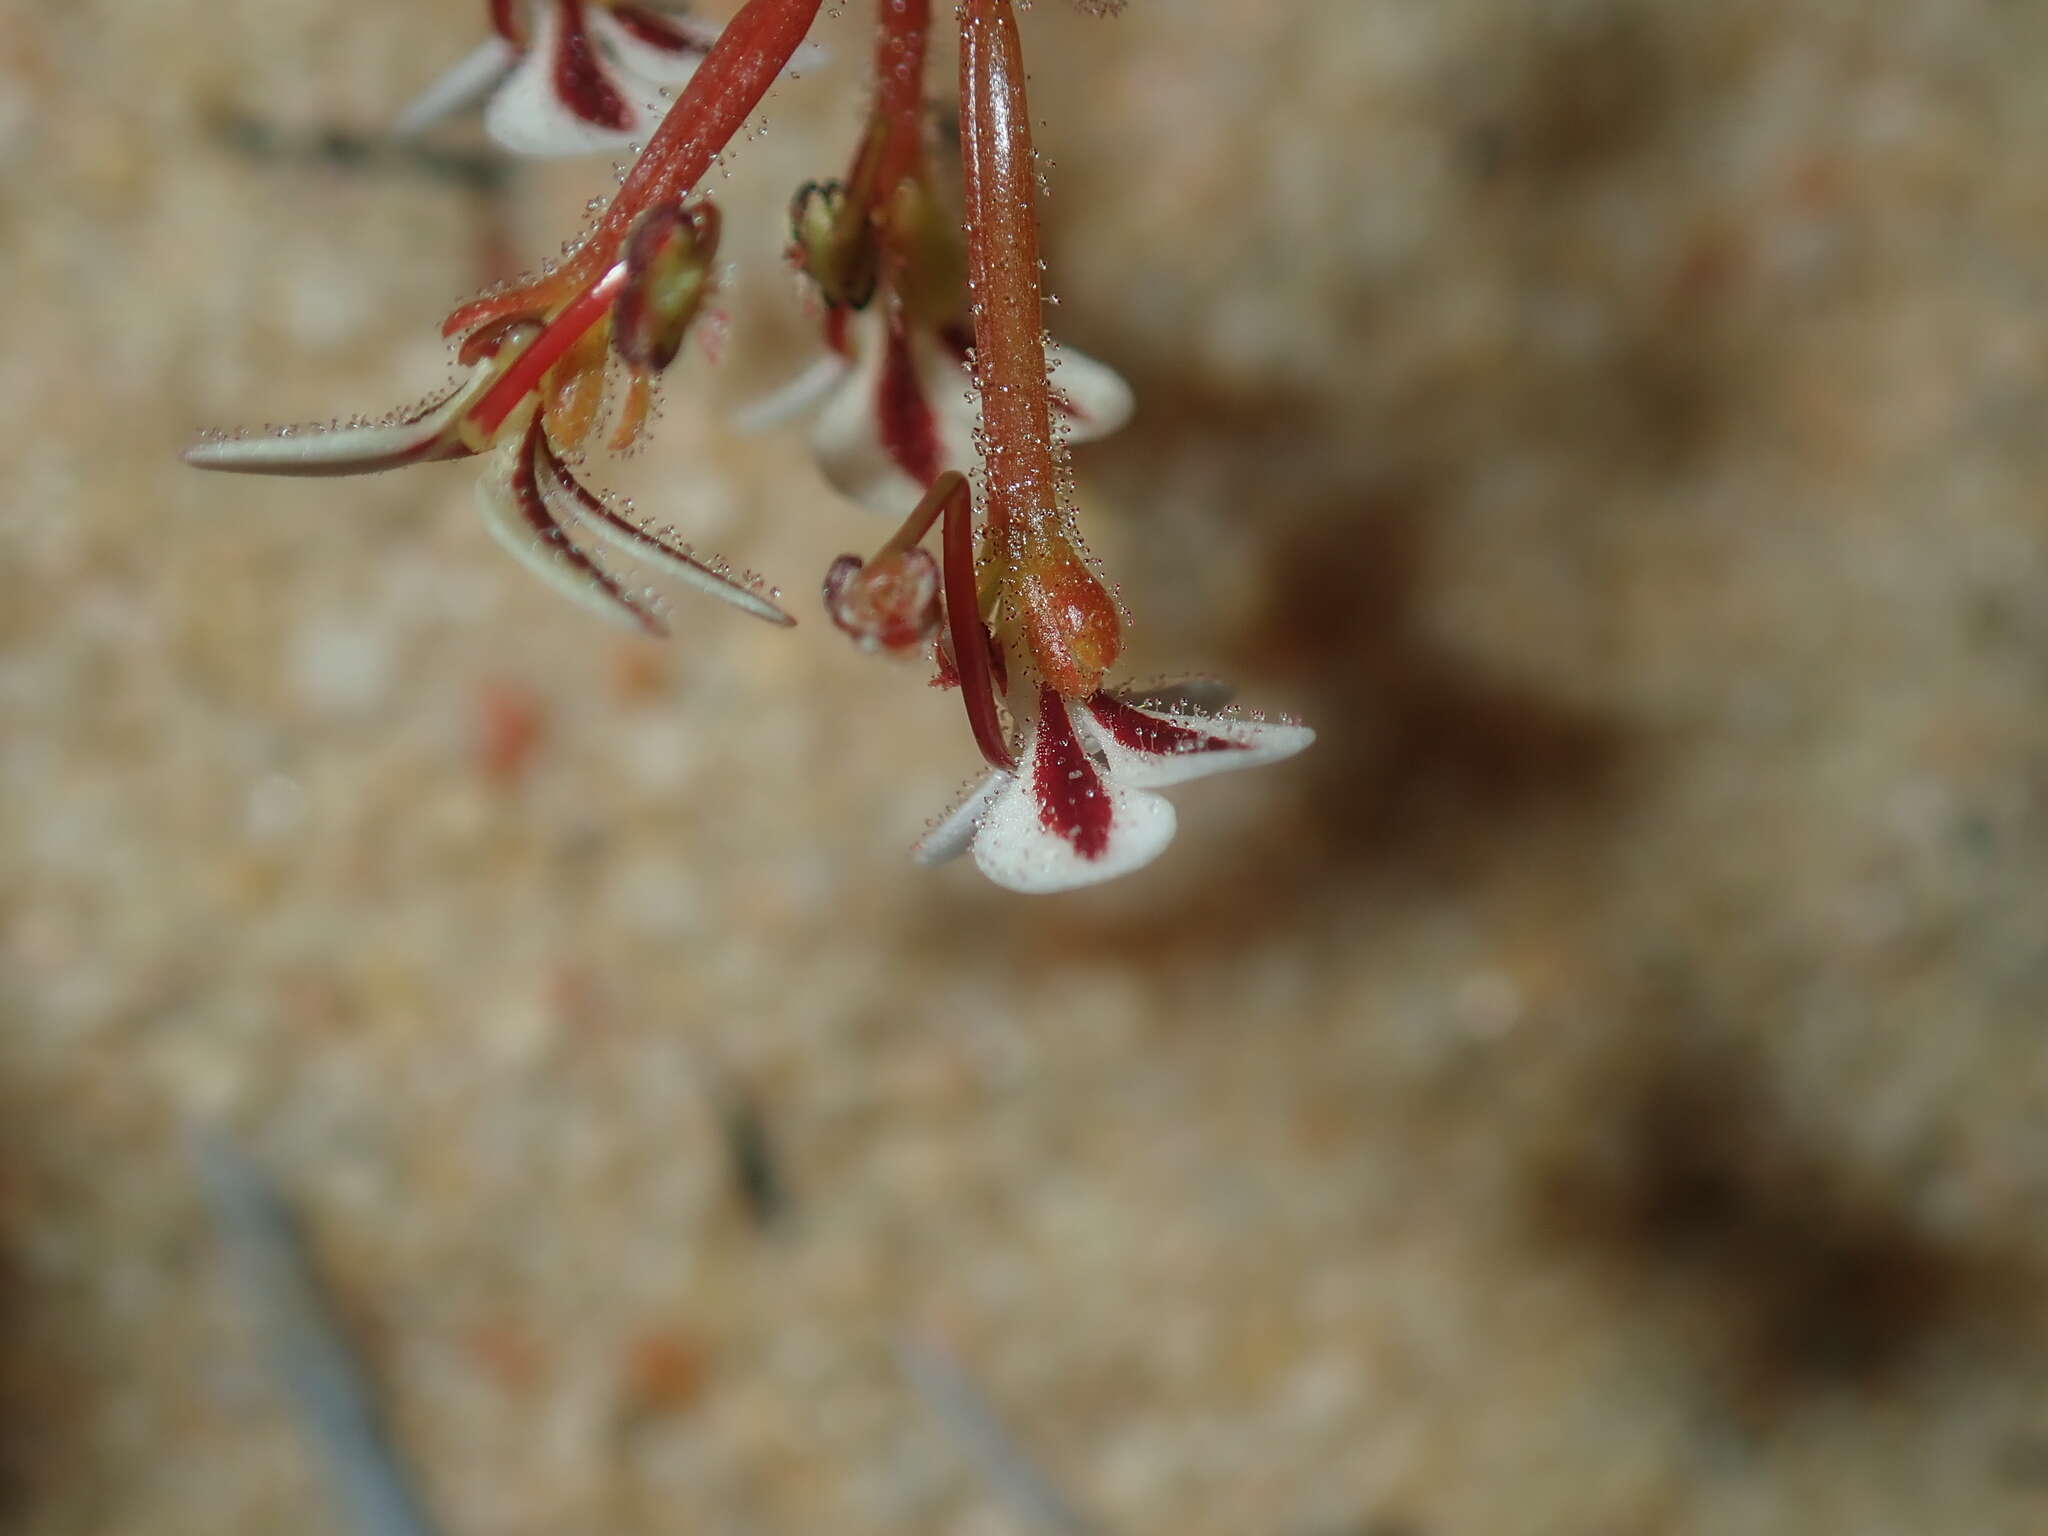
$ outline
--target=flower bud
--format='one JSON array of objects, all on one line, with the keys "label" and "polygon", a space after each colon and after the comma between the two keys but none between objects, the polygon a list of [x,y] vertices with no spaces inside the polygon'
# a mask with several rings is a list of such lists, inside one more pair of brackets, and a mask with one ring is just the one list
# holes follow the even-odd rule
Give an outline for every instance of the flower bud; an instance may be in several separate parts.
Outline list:
[{"label": "flower bud", "polygon": [[868,565],[852,554],[840,556],[829,570],[824,583],[824,602],[828,617],[864,651],[903,655],[921,648],[936,633],[941,619],[939,566],[923,547],[914,546],[886,551]]},{"label": "flower bud", "polygon": [[878,279],[879,247],[865,208],[851,208],[846,187],[838,181],[805,183],[791,203],[791,255],[797,266],[816,283],[828,307],[864,308],[871,299]]},{"label": "flower bud", "polygon": [[624,244],[622,254],[628,274],[613,306],[613,345],[622,360],[639,373],[662,372],[674,359],[707,291],[720,233],[720,217],[715,206],[703,201],[685,208],[673,201],[649,208],[635,223]]}]

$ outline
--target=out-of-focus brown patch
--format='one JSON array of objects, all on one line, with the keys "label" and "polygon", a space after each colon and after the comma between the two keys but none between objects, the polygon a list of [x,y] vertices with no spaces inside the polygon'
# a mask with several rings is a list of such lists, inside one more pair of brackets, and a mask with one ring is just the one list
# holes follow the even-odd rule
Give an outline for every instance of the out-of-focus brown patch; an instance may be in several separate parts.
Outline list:
[{"label": "out-of-focus brown patch", "polygon": [[526,1397],[538,1389],[545,1375],[547,1362],[544,1350],[531,1331],[514,1318],[498,1316],[480,1322],[467,1333],[468,1354],[492,1384],[509,1397]]},{"label": "out-of-focus brown patch", "polygon": [[515,787],[523,778],[546,732],[544,701],[531,689],[521,684],[493,681],[481,685],[476,706],[476,738],[479,767],[487,780],[501,788]]},{"label": "out-of-focus brown patch", "polygon": [[1591,1261],[1627,1296],[1616,1306],[1639,1318],[1647,1301],[1658,1328],[1679,1339],[1739,1416],[1763,1421],[1817,1395],[1870,1394],[1905,1387],[1933,1344],[1965,1335],[2015,1337],[2038,1283],[2018,1256],[1948,1241],[1920,1227],[1894,1191],[1833,1155],[1775,1103],[1759,1065],[1735,1049],[1706,1044],[1690,1033],[1645,1030],[1617,1043],[1586,1079],[1587,1112],[1554,1116],[1532,1164],[1532,1207],[1538,1239]]},{"label": "out-of-focus brown patch", "polygon": [[1505,73],[1485,94],[1467,146],[1487,174],[1553,184],[1591,175],[1655,145],[1673,100],[1668,44],[1642,7],[1611,2],[1597,7],[1537,7],[1523,48],[1504,54]]},{"label": "out-of-focus brown patch", "polygon": [[1319,821],[1315,842],[1326,864],[1384,869],[1421,864],[1456,874],[1496,854],[1504,830],[1554,811],[1589,808],[1617,786],[1625,734],[1620,724],[1583,706],[1515,681],[1443,648],[1418,624],[1418,596],[1425,580],[1424,508],[1412,494],[1397,487],[1360,503],[1349,518],[1307,521],[1273,549],[1268,604],[1246,639],[1248,674],[1291,678],[1312,688],[1316,701],[1305,709],[1320,733],[1316,747],[1302,762],[1303,804]]},{"label": "out-of-focus brown patch", "polygon": [[707,1366],[703,1351],[694,1340],[671,1328],[651,1328],[636,1335],[628,1344],[622,1366],[622,1409],[631,1421],[686,1411],[699,1397],[705,1385]]},{"label": "out-of-focus brown patch", "polygon": [[74,1487],[75,1449],[85,1432],[87,1401],[84,1381],[71,1352],[64,1310],[37,1284],[21,1258],[22,1232],[48,1200],[29,1158],[17,1104],[4,1104],[5,1135],[0,1135],[0,1528],[16,1529],[47,1494]]},{"label": "out-of-focus brown patch", "polygon": [[614,695],[621,704],[642,705],[658,698],[667,680],[666,660],[660,645],[644,640],[635,639],[620,642],[611,653],[610,674]]}]

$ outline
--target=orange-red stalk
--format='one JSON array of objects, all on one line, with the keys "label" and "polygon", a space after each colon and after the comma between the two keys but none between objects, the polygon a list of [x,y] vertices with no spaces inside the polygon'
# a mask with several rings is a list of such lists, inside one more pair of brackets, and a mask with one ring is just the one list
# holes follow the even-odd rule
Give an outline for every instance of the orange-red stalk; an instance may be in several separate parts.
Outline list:
[{"label": "orange-red stalk", "polygon": [[750,0],[725,27],[634,164],[598,222],[556,271],[534,282],[463,304],[444,321],[443,335],[454,336],[511,316],[547,314],[608,270],[637,214],[656,203],[682,200],[710,168],[719,153],[746,122],[805,37],[819,8],[819,0]]},{"label": "orange-red stalk", "polygon": [[1044,338],[1037,220],[1035,214],[1036,173],[1020,40],[1010,0],[962,0],[960,81],[968,261],[985,472],[984,501],[991,550],[1000,567],[1004,596],[1042,677],[1065,698],[1084,698],[1094,693],[1121,648],[1121,623],[1114,604],[1062,524]]},{"label": "orange-red stalk", "polygon": [[1007,0],[966,0],[960,9],[961,41],[960,85],[969,281],[974,314],[975,374],[980,393],[986,467],[985,510],[992,539],[999,545],[1054,514],[1057,488],[1044,343],[1033,157],[1020,41]]},{"label": "orange-red stalk", "polygon": [[888,125],[887,140],[876,185],[884,199],[891,196],[900,182],[917,171],[922,156],[924,123],[924,72],[930,21],[930,0],[880,0],[881,24],[875,64],[877,88],[876,114]]}]

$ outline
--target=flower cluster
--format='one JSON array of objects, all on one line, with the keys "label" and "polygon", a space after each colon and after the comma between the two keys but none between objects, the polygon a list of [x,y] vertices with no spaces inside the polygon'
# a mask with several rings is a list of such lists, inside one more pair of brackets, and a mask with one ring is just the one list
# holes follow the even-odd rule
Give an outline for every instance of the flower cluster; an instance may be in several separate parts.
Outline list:
[{"label": "flower cluster", "polygon": [[[916,858],[933,864],[967,851],[995,883],[1028,893],[1070,889],[1142,868],[1169,844],[1176,816],[1156,790],[1192,777],[1286,758],[1314,739],[1306,726],[1223,714],[1213,685],[1135,691],[1108,681],[1122,650],[1122,617],[1082,543],[1062,445],[1112,433],[1131,414],[1131,393],[1110,369],[1067,351],[1053,387],[1044,336],[1029,104],[1012,0],[960,0],[960,200],[936,171],[924,82],[931,0],[881,0],[873,108],[844,178],[805,184],[791,201],[789,255],[818,306],[820,355],[793,383],[746,414],[755,428],[811,409],[813,449],[824,476],[850,499],[903,520],[871,560],[844,555],[825,577],[824,609],[864,650],[927,659],[937,685],[957,688],[987,776],[918,843]],[[591,447],[630,448],[644,430],[656,381],[677,359],[714,283],[722,219],[700,183],[776,79],[801,62],[820,0],[751,0],[718,32],[671,8],[629,0],[489,0],[490,38],[402,115],[408,133],[480,99],[491,136],[518,153],[571,153],[645,141],[609,203],[559,265],[457,308],[443,324],[468,375],[429,405],[384,419],[203,439],[185,457],[204,469],[287,475],[345,475],[478,455],[480,508],[490,532],[535,573],[588,608],[649,634],[665,626],[606,563],[631,558],[777,625],[796,622],[768,593],[584,485],[575,470]]]}]

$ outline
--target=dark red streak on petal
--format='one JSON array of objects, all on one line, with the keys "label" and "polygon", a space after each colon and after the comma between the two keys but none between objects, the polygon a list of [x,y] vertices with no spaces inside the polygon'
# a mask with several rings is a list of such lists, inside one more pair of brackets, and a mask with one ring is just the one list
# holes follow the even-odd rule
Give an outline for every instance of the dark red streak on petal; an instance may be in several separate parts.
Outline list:
[{"label": "dark red streak on petal", "polygon": [[[622,518],[581,483],[553,449],[542,430],[536,456],[536,468],[550,476],[551,483],[574,498],[584,517],[604,523],[631,542],[648,550],[686,564],[736,591],[746,591],[758,601],[764,601],[743,585],[695,556],[688,547]],[[798,621],[772,603],[776,616],[767,621],[791,628]]]},{"label": "dark red streak on petal", "polygon": [[626,131],[634,121],[630,106],[607,79],[588,32],[584,0],[560,0],[561,24],[553,63],[554,85],[557,96],[574,115],[596,126],[615,131]]},{"label": "dark red streak on petal", "polygon": [[490,13],[492,26],[504,40],[519,48],[526,44],[514,15],[516,0],[490,0]]},{"label": "dark red streak on petal", "polygon": [[671,19],[637,5],[621,4],[613,8],[612,14],[623,29],[651,47],[668,52],[701,54],[707,52],[716,34],[691,31]]},{"label": "dark red streak on petal", "polygon": [[552,464],[552,450],[546,442],[542,420],[537,414],[528,432],[511,488],[525,521],[550,554],[592,579],[611,599],[629,612],[647,635],[664,639],[668,632],[661,620],[634,600],[607,571],[571,541],[566,531],[548,510],[539,488],[536,471],[544,461]]},{"label": "dark red streak on petal", "polygon": [[823,324],[823,337],[828,348],[841,357],[850,357],[850,345],[848,337],[850,310],[842,306],[836,306],[827,310]]},{"label": "dark red streak on petal", "polygon": [[877,383],[876,408],[884,447],[892,460],[920,486],[929,487],[942,470],[935,417],[914,365],[906,326],[899,311],[889,318],[883,363]]},{"label": "dark red streak on petal", "polygon": [[1113,810],[1099,772],[1078,739],[1064,701],[1052,687],[1041,687],[1041,716],[1031,770],[1033,794],[1043,826],[1070,843],[1083,858],[1096,859],[1107,849]]},{"label": "dark red streak on petal", "polygon": [[1106,694],[1099,692],[1087,700],[1087,707],[1105,733],[1121,746],[1136,752],[1154,755],[1171,755],[1244,749],[1244,743],[1186,727],[1134,708]]}]

